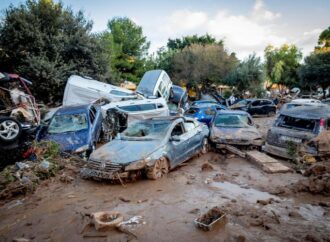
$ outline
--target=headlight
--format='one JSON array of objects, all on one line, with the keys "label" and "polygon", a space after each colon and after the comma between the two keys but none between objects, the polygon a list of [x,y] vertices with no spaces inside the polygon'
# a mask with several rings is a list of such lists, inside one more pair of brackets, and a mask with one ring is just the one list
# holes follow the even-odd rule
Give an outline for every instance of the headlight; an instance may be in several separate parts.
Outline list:
[{"label": "headlight", "polygon": [[146,166],[147,162],[151,160],[149,156],[148,158],[141,160],[133,162],[132,163],[125,167],[125,171],[136,170],[138,170],[142,169]]},{"label": "headlight", "polygon": [[89,149],[89,145],[85,145],[83,146],[82,146],[76,149],[75,152],[76,153],[80,153],[85,151]]}]

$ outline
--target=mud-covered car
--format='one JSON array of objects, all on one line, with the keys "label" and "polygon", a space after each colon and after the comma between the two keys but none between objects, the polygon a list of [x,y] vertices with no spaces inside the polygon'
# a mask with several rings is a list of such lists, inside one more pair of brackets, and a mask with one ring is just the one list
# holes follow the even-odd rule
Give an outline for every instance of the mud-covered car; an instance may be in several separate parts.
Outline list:
[{"label": "mud-covered car", "polygon": [[208,149],[208,139],[209,131],[207,126],[191,118],[177,117],[172,116],[168,117],[162,117],[143,120],[130,124],[128,128],[112,141],[104,145],[93,152],[84,168],[80,171],[83,178],[105,179],[132,178],[137,175],[145,173],[149,179],[158,179],[183,162],[186,161],[199,152],[206,153]]},{"label": "mud-covered car", "polygon": [[231,106],[230,105],[230,109],[236,110],[240,110],[248,112],[251,115],[265,115],[272,116],[276,114],[276,106],[272,100],[264,99],[244,99],[246,100],[242,100],[235,104]]},{"label": "mud-covered car", "polygon": [[243,146],[256,147],[261,147],[263,143],[262,136],[256,127],[249,113],[243,111],[227,110],[220,110],[215,116],[211,123],[210,130],[210,139],[216,146],[227,145]]},{"label": "mud-covered car", "polygon": [[[330,107],[324,106],[302,106],[289,109],[285,109],[281,110],[280,114],[268,132],[264,149],[266,152],[271,154],[289,159],[293,159],[297,157],[297,153],[303,145],[319,135],[324,130],[330,129]],[[311,147],[306,151],[313,156],[318,156],[318,150]]]},{"label": "mud-covered car", "polygon": [[78,154],[84,157],[88,156],[95,148],[102,131],[102,123],[103,119],[100,107],[96,105],[88,104],[90,105],[83,105],[62,107],[58,109],[50,120],[48,125],[45,125],[41,127],[36,136],[38,141],[43,140],[50,140],[59,143],[63,152],[66,152]]}]

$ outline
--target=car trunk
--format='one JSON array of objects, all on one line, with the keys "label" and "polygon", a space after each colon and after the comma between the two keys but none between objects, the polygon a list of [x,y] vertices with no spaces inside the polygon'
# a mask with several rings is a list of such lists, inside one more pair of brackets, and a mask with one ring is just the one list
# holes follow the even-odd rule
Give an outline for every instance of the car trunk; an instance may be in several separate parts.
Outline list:
[{"label": "car trunk", "polygon": [[278,121],[276,121],[276,126],[271,128],[272,129],[268,132],[267,139],[267,144],[274,145],[279,147],[286,148],[290,142],[294,144],[299,145],[317,136],[319,129],[319,119],[305,119],[292,117],[284,115],[280,117]]}]

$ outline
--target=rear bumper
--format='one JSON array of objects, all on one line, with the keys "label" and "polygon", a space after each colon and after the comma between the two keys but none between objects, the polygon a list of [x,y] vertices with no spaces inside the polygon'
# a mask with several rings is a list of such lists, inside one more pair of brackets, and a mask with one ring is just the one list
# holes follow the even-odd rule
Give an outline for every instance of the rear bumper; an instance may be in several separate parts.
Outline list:
[{"label": "rear bumper", "polygon": [[211,139],[211,140],[217,147],[223,145],[231,145],[248,146],[262,146],[264,142],[263,140],[241,140],[227,140]]},{"label": "rear bumper", "polygon": [[294,157],[289,155],[287,149],[285,148],[275,146],[271,145],[266,142],[265,146],[263,146],[263,150],[267,153],[277,156],[282,157],[288,159],[294,159]]}]

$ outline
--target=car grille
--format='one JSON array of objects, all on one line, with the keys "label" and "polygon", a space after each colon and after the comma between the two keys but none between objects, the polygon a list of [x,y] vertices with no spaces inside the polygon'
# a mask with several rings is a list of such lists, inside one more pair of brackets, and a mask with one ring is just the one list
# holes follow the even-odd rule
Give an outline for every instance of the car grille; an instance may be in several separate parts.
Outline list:
[{"label": "car grille", "polygon": [[99,170],[107,172],[118,172],[122,170],[123,170],[124,166],[122,165],[109,162],[104,162],[93,160],[89,160],[87,164],[87,168],[95,170]]}]

